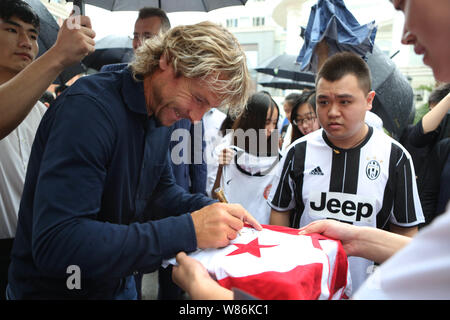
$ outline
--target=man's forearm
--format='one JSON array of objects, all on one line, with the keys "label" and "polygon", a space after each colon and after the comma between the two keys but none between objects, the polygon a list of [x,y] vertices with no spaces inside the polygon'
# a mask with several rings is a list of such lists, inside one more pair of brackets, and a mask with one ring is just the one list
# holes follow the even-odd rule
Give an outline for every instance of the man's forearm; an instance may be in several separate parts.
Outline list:
[{"label": "man's forearm", "polygon": [[11,79],[0,86],[0,132],[0,139],[5,137],[21,123],[45,91],[59,74],[67,67],[82,60],[88,54],[94,51],[95,47],[95,33],[91,28],[90,18],[83,16],[81,17],[71,17],[65,20],[58,33],[57,39],[55,43],[49,50]]},{"label": "man's forearm", "polygon": [[212,279],[201,279],[197,282],[192,284],[192,288],[189,292],[192,299],[197,300],[233,300],[234,296],[232,291],[220,286],[217,282]]},{"label": "man's forearm", "polygon": [[424,134],[426,134],[437,129],[442,120],[450,109],[450,94],[449,94],[441,100],[433,109],[423,116],[422,121],[422,126]]},{"label": "man's forearm", "polygon": [[353,255],[365,258],[374,261],[378,263],[382,263],[393,255],[405,246],[411,241],[410,237],[400,235],[371,227],[357,227],[356,238],[353,242],[355,248],[355,252]]},{"label": "man's forearm", "polygon": [[0,118],[0,139],[2,139],[17,127],[29,113],[31,109],[53,81],[64,68],[52,54],[50,51],[35,61],[13,78],[0,86],[0,114],[3,114]]}]

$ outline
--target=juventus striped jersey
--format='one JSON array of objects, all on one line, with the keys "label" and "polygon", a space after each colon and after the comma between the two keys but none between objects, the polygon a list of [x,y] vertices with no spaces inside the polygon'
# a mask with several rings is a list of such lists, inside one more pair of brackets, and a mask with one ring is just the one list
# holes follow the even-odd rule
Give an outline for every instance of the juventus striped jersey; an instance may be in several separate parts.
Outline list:
[{"label": "juventus striped jersey", "polygon": [[[334,146],[328,139],[322,128],[298,140],[288,150],[278,165],[268,203],[275,211],[290,211],[290,227],[302,227],[316,220],[329,218],[358,225],[370,226],[389,230],[389,223],[404,227],[412,227],[424,222],[424,219],[415,181],[415,175],[411,157],[404,147],[380,130],[369,127],[369,133],[363,142],[355,148],[345,150]],[[357,276],[352,273],[356,289],[358,283]],[[360,280],[365,280],[366,273]]]}]

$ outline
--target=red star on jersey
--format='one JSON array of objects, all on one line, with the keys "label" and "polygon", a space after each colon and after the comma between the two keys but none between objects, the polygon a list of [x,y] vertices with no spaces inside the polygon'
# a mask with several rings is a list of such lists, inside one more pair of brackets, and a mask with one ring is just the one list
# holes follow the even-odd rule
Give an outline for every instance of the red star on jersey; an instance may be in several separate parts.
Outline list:
[{"label": "red star on jersey", "polygon": [[258,238],[256,238],[250,242],[246,244],[233,243],[235,244],[232,244],[236,246],[239,248],[234,251],[226,255],[229,256],[236,255],[244,253],[249,253],[257,257],[261,257],[260,248],[265,248],[274,247],[278,245],[259,245],[258,240]]}]

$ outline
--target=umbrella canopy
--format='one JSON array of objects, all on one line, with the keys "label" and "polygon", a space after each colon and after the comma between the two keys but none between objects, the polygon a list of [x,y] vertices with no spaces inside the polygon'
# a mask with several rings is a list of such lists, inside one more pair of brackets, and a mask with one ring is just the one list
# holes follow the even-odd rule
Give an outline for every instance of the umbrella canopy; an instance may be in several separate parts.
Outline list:
[{"label": "umbrella canopy", "polygon": [[84,59],[82,62],[86,67],[99,71],[103,65],[119,63],[126,63],[130,62],[133,58],[132,39],[127,36],[123,36],[109,35],[97,41],[95,47],[95,51]]},{"label": "umbrella canopy", "polygon": [[319,42],[325,40],[328,46],[328,57],[340,51],[349,51],[354,52],[363,57],[372,52],[377,29],[375,21],[361,26],[352,14],[346,7],[343,0],[319,0],[318,3],[311,7],[311,11],[306,29],[304,33],[304,43],[296,60],[301,64],[301,70],[306,71],[317,72],[318,60],[316,55],[314,55],[314,50]]},{"label": "umbrella canopy", "polygon": [[381,117],[385,128],[390,132],[394,138],[399,139],[404,130],[414,117],[410,117],[411,113],[415,112],[414,103],[414,96],[413,91],[406,77],[401,73],[392,60],[375,45],[372,54],[368,54],[367,59],[367,63],[371,71],[372,79],[372,88],[376,93],[373,103],[373,107],[372,111]]},{"label": "umbrella canopy", "polygon": [[258,84],[264,87],[268,87],[282,89],[284,90],[289,89],[295,89],[300,90],[307,89],[311,89],[315,88],[315,82],[298,81],[290,80],[292,79],[281,78],[265,74],[260,76],[258,80]]},{"label": "umbrella canopy", "polygon": [[167,12],[193,11],[208,12],[220,8],[230,6],[244,5],[248,0],[68,0],[69,2],[73,2],[81,8],[83,4],[88,4],[112,11],[136,11],[144,7],[155,7],[160,8]]},{"label": "umbrella canopy", "polygon": [[300,70],[300,64],[296,62],[296,56],[294,55],[283,54],[270,58],[263,62],[253,70],[280,78],[290,79],[294,81],[310,82],[314,83],[315,78],[314,74],[308,72],[304,72]]},{"label": "umbrella canopy", "polygon": [[[39,17],[40,21],[40,30],[38,40],[39,50],[38,57],[48,50],[56,42],[57,36],[59,30],[59,26],[54,18],[44,5],[38,0],[25,0],[33,9]],[[65,83],[76,75],[85,72],[85,68],[79,63],[78,63],[65,69],[56,79],[53,83],[59,84],[63,84]]]}]

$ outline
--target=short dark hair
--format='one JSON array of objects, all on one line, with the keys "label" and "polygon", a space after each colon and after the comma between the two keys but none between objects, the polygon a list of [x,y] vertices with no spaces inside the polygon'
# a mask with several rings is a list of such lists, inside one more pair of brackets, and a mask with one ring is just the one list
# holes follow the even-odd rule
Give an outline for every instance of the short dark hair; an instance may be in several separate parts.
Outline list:
[{"label": "short dark hair", "polygon": [[161,31],[164,32],[168,31],[171,27],[171,25],[168,17],[165,11],[159,8],[153,7],[144,7],[139,10],[138,20],[140,19],[144,19],[149,18],[155,16],[159,17],[161,20]]},{"label": "short dark hair", "polygon": [[371,88],[371,75],[370,70],[366,62],[359,56],[351,52],[340,52],[328,58],[319,71],[316,78],[316,89],[318,83],[321,78],[332,82],[337,81],[349,74],[353,75],[357,78],[359,86],[366,94],[370,92]]},{"label": "short dark hair", "polygon": [[428,104],[434,105],[438,103],[446,96],[447,96],[450,91],[450,83],[446,83],[440,85],[431,92],[429,97],[428,100]]},{"label": "short dark hair", "polygon": [[0,18],[4,20],[9,20],[14,16],[20,19],[24,22],[33,25],[38,31],[40,27],[40,21],[38,15],[34,11],[30,5],[24,1],[20,0],[0,0]]}]

